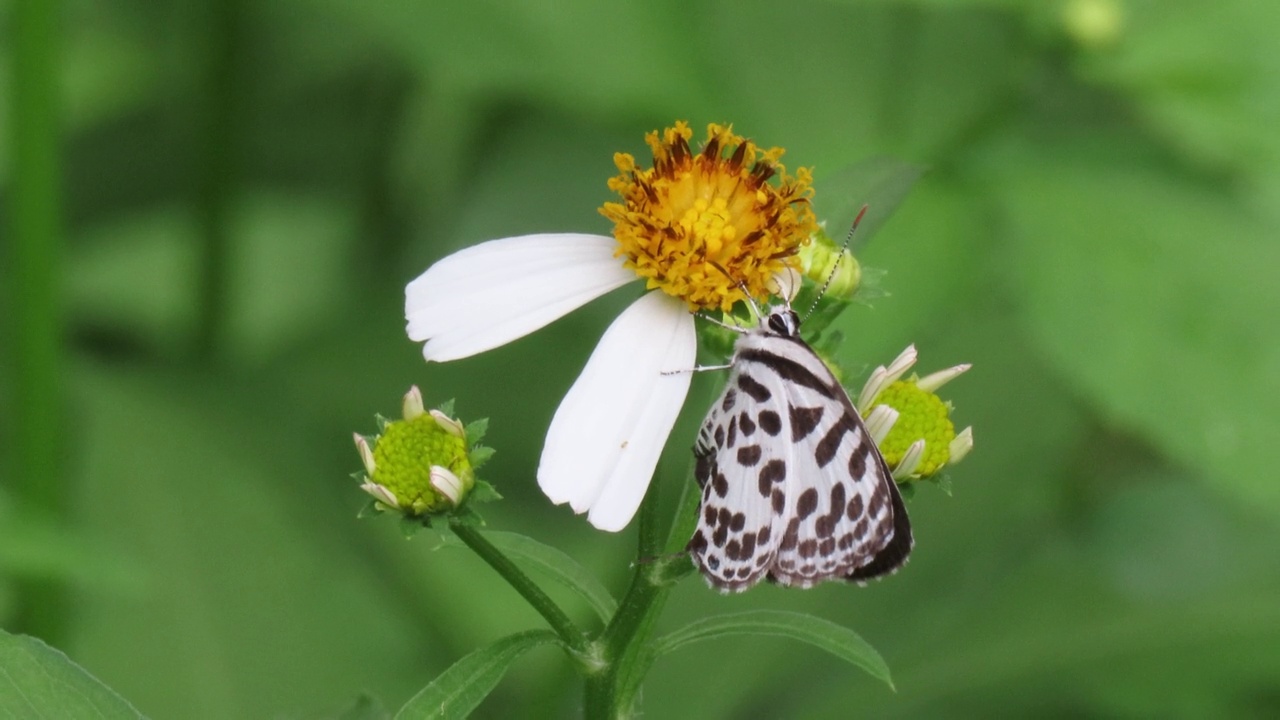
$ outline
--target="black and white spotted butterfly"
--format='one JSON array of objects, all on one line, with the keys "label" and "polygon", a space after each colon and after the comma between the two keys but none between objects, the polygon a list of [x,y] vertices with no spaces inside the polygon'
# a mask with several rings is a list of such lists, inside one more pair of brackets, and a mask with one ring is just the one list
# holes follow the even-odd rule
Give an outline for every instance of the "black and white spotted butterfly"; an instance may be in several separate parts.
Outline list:
[{"label": "black and white spotted butterfly", "polygon": [[695,447],[695,476],[703,492],[698,527],[686,548],[710,585],[723,591],[742,591],[766,579],[785,585],[806,588],[828,579],[862,581],[895,571],[906,561],[914,543],[904,503],[889,468],[844,388],[799,334],[800,318],[789,306],[773,306],[755,328],[739,329],[726,388],[703,422]]}]

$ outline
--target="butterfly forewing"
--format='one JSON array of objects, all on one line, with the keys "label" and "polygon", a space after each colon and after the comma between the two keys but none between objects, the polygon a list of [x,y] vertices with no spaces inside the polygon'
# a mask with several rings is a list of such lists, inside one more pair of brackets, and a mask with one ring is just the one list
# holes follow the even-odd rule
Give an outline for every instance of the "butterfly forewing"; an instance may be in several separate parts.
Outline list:
[{"label": "butterfly forewing", "polygon": [[912,541],[905,509],[889,470],[844,390],[813,351],[798,337],[796,316],[788,309],[774,309],[758,327],[739,338],[727,387],[704,421],[695,450],[702,502],[698,528],[688,547],[703,574],[712,585],[723,590],[743,590],[766,578],[787,585],[808,587],[828,578],[863,580],[895,570],[906,560]]}]

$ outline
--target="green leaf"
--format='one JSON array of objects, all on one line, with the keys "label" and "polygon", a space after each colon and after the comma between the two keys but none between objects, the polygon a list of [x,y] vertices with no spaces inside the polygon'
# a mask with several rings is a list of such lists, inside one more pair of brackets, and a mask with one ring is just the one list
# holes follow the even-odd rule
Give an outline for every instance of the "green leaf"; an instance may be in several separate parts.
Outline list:
[{"label": "green leaf", "polygon": [[856,217],[864,205],[868,208],[851,243],[852,248],[860,247],[870,240],[904,200],[925,171],[923,166],[885,157],[877,157],[854,164],[822,178],[815,183],[820,192],[815,194],[814,205],[819,221],[826,221],[826,232],[833,241],[840,245]]},{"label": "green leaf", "polygon": [[439,405],[436,409],[441,413],[453,419],[455,410],[455,398],[450,398]]},{"label": "green leaf", "polygon": [[1277,466],[1280,458],[1274,439],[1280,432],[1280,423],[1273,406],[1280,380],[1280,340],[1275,333],[1274,309],[1280,306],[1280,291],[1273,274],[1280,260],[1275,227],[1249,205],[1197,179],[1154,167],[1134,149],[1140,139],[1117,135],[1049,146],[1026,145],[1005,156],[997,191],[1007,214],[1005,276],[1019,294],[1025,323],[1043,352],[1114,425],[1137,433],[1169,457],[1197,470],[1221,489],[1255,507],[1280,508],[1280,485],[1257,469]]},{"label": "green leaf", "polygon": [[469,454],[469,458],[473,469],[477,469],[486,463],[493,456],[496,451],[490,447],[477,445],[470,450]]},{"label": "green leaf", "polygon": [[398,526],[400,531],[405,539],[411,539],[415,536],[425,527],[431,527],[430,519],[426,517],[420,517],[420,518],[403,515],[399,518]]},{"label": "green leaf", "polygon": [[474,445],[480,442],[488,430],[489,422],[489,418],[481,418],[469,423],[465,427],[465,434],[468,445]]},{"label": "green leaf", "polygon": [[[559,550],[517,533],[496,531],[485,533],[485,537],[505,554],[526,568],[535,568],[557,583],[573,591],[586,601],[602,620],[608,622],[617,608],[617,602],[608,591],[587,569]],[[444,545],[451,547],[465,547],[459,539],[452,535],[444,535]]]},{"label": "green leaf", "polygon": [[879,653],[855,632],[824,619],[800,613],[769,610],[759,610],[706,618],[694,622],[657,640],[652,651],[655,657],[694,642],[732,635],[748,634],[790,637],[811,644],[861,668],[878,679],[893,687],[888,667]]},{"label": "green leaf", "polygon": [[1153,132],[1185,157],[1211,165],[1239,167],[1270,174],[1280,153],[1280,139],[1274,131],[1277,104],[1280,100],[1280,60],[1273,51],[1275,25],[1280,18],[1280,6],[1248,0],[1231,0],[1209,4],[1186,0],[1154,4],[1134,3],[1126,5],[1123,39],[1114,52],[1101,52],[1085,56],[1081,71],[1090,78],[1120,91]]},{"label": "green leaf", "polygon": [[75,719],[139,718],[144,717],[126,701],[60,652],[35,638],[11,635],[0,631],[0,718]]},{"label": "green leaf", "polygon": [[508,636],[489,646],[468,654],[435,679],[409,701],[395,716],[396,720],[466,718],[488,695],[518,658],[533,648],[558,642],[557,636],[549,630],[535,630]]},{"label": "green leaf", "polygon": [[493,485],[483,480],[477,479],[470,493],[466,499],[466,504],[491,502],[503,499],[503,497],[496,489]]}]

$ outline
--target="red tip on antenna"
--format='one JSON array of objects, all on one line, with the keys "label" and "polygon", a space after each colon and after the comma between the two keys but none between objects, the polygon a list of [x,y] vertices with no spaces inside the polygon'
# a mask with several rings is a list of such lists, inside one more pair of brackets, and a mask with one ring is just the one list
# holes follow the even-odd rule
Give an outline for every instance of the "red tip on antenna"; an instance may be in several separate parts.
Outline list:
[{"label": "red tip on antenna", "polygon": [[864,204],[860,210],[853,223],[853,226],[856,227],[860,223],[868,209],[869,205]]}]

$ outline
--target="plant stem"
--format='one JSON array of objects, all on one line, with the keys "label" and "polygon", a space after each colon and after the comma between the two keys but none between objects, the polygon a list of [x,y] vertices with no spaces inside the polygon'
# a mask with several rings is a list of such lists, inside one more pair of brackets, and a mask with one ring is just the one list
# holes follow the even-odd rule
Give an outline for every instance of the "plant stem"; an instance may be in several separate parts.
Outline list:
[{"label": "plant stem", "polygon": [[[58,29],[61,4],[52,0],[20,0],[13,7],[11,35],[12,86],[9,141],[13,162],[9,276],[6,283],[11,289],[9,312],[13,375],[11,415],[3,424],[10,430],[11,487],[22,511],[55,523],[62,517],[67,491],[61,460],[64,433],[62,376],[64,348],[62,303],[59,292],[61,255],[60,120],[58,106]],[[16,626],[56,644],[64,621],[62,584],[48,579],[30,579],[19,585]]]},{"label": "plant stem", "polygon": [[211,0],[202,7],[201,25],[207,28],[202,62],[204,77],[202,112],[198,122],[200,148],[196,206],[201,238],[201,254],[199,284],[199,311],[196,352],[206,360],[216,359],[228,334],[230,291],[230,217],[236,168],[235,147],[240,89],[238,85],[242,6],[239,0]]},{"label": "plant stem", "polygon": [[657,483],[653,483],[640,508],[638,561],[629,587],[616,613],[598,640],[606,666],[600,673],[587,676],[584,701],[586,717],[600,720],[629,717],[637,690],[648,663],[646,640],[664,605],[672,585],[665,571],[666,561],[655,555],[663,549],[657,515],[659,511]]},{"label": "plant stem", "polygon": [[569,619],[554,601],[548,596],[504,554],[487,540],[475,527],[450,519],[450,528],[462,541],[496,571],[540,613],[565,644],[581,656],[588,654],[590,642],[586,633]]}]

